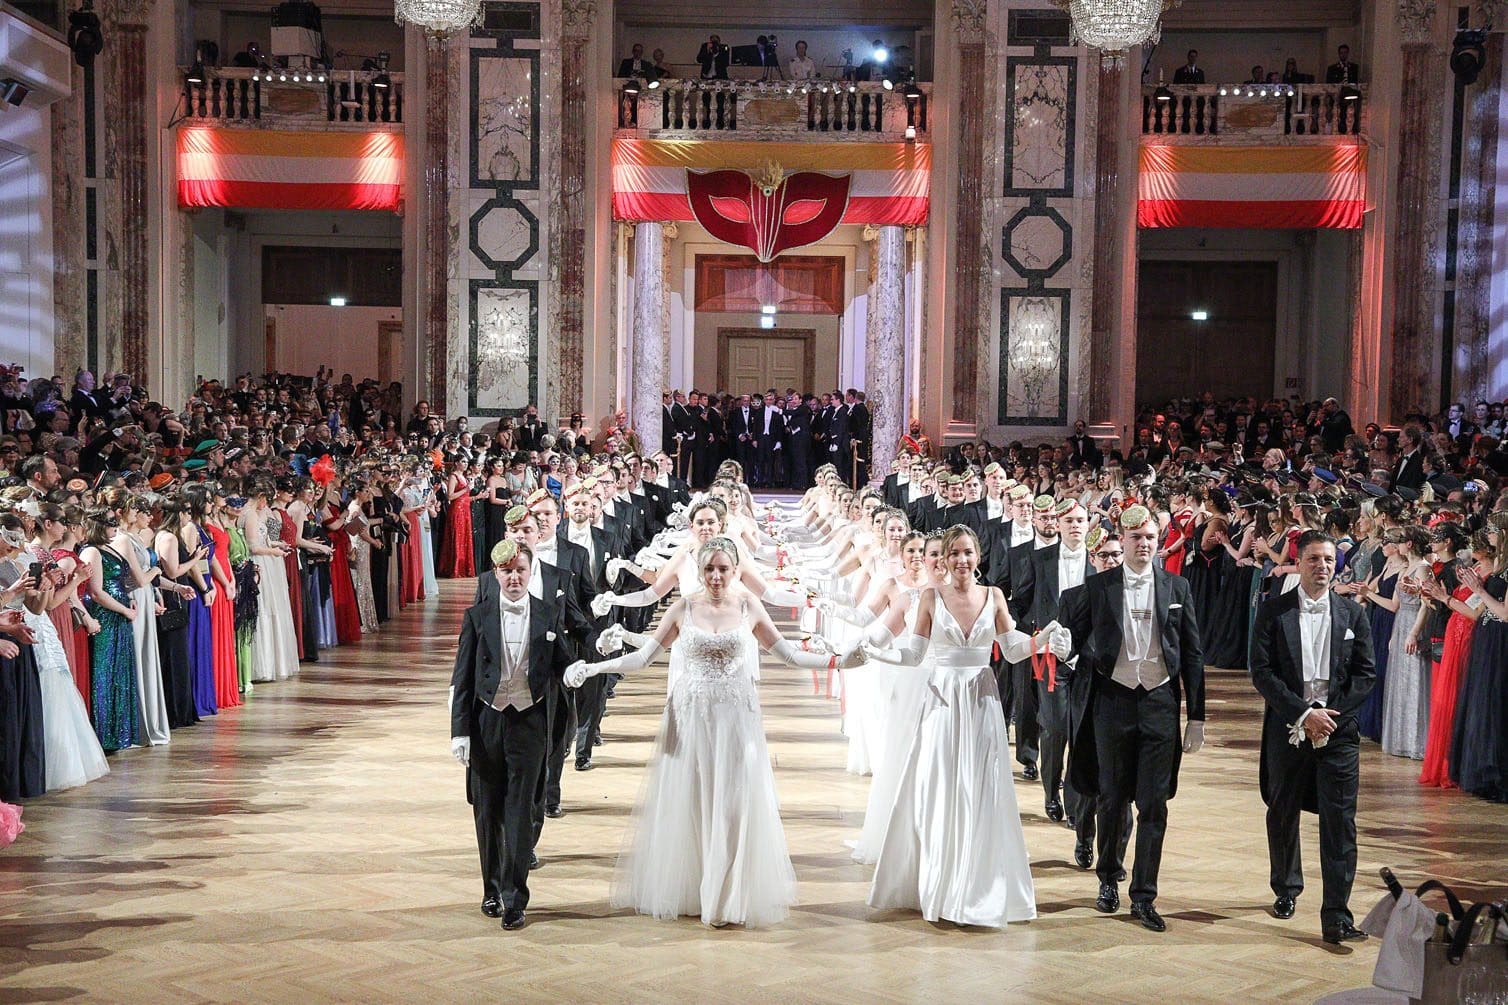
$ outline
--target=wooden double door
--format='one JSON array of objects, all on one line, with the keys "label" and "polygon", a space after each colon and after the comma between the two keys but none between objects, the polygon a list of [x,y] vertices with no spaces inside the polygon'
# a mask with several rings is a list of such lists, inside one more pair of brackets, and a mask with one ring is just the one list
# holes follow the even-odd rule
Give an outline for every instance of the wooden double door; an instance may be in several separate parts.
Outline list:
[{"label": "wooden double door", "polygon": [[760,392],[771,387],[779,389],[794,387],[804,392],[814,388],[816,334],[814,329],[718,328],[717,378],[719,389],[735,394]]}]

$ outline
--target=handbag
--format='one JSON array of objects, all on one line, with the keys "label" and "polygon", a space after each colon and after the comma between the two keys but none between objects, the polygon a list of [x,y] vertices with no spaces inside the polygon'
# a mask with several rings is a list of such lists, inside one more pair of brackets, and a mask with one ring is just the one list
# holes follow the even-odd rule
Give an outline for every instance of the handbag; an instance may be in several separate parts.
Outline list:
[{"label": "handbag", "polygon": [[182,630],[188,626],[188,608],[182,598],[167,594],[164,598],[165,609],[163,613],[157,616],[157,627],[160,632],[172,632]]}]

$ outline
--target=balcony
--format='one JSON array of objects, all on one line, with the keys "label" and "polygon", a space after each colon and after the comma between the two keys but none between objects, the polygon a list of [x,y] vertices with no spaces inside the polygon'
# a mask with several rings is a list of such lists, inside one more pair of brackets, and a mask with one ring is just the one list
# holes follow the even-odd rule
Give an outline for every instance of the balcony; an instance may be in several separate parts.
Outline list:
[{"label": "balcony", "polygon": [[323,83],[307,71],[265,70],[238,67],[212,68],[201,83],[184,83],[185,118],[194,124],[257,128],[307,130],[402,130],[405,80],[402,73],[385,74],[387,86],[379,86],[376,74],[341,70],[328,72]]},{"label": "balcony", "polygon": [[1152,86],[1143,87],[1141,133],[1147,137],[1157,136],[1157,142],[1219,145],[1328,144],[1355,142],[1365,133],[1367,96],[1365,86],[1333,85],[1244,85]]},{"label": "balcony", "polygon": [[666,80],[653,89],[642,83],[637,95],[624,88],[630,82],[618,79],[618,131],[645,139],[710,138],[893,142],[927,137],[930,84],[915,85],[913,96],[906,96],[903,84],[890,91],[875,82],[847,83],[837,81],[783,82]]}]

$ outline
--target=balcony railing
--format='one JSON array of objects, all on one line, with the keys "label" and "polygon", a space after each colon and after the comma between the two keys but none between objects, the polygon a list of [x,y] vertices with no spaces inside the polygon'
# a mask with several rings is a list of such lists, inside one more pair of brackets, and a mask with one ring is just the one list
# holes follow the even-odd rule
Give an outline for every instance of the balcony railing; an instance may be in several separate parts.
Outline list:
[{"label": "balcony railing", "polygon": [[1357,137],[1365,132],[1366,94],[1364,87],[1353,85],[1244,85],[1152,86],[1143,87],[1142,134],[1180,142],[1233,144],[1270,142],[1280,137],[1301,142],[1334,142],[1336,137]]},{"label": "balcony railing", "polygon": [[881,83],[825,81],[767,83],[738,81],[668,80],[653,90],[643,83],[636,94],[621,80],[615,82],[618,96],[618,128],[646,137],[712,133],[737,135],[744,138],[816,138],[880,142],[927,136],[930,84],[918,85],[909,97],[904,84],[888,91]]},{"label": "balcony railing", "polygon": [[403,121],[404,78],[402,73],[384,74],[387,86],[380,86],[376,75],[364,72],[330,71],[321,82],[317,71],[261,70],[237,67],[211,69],[201,83],[184,82],[185,118],[226,124],[273,128],[331,129],[400,127]]}]

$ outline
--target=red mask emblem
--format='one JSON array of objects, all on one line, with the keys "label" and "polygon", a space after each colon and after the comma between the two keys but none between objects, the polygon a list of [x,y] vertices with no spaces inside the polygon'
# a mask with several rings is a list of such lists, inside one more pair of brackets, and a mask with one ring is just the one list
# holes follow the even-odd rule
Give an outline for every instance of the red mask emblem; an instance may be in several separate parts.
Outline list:
[{"label": "red mask emblem", "polygon": [[799,172],[778,178],[767,172],[761,179],[739,170],[721,170],[703,173],[687,171],[688,197],[694,218],[717,239],[753,250],[760,262],[769,262],[785,251],[816,243],[833,231],[846,212],[851,176],[845,175],[836,177],[816,172]]}]

